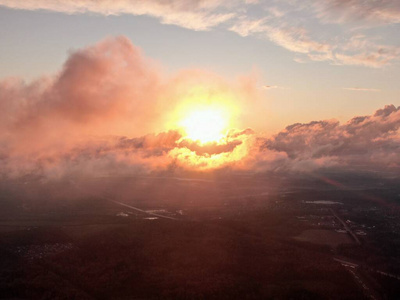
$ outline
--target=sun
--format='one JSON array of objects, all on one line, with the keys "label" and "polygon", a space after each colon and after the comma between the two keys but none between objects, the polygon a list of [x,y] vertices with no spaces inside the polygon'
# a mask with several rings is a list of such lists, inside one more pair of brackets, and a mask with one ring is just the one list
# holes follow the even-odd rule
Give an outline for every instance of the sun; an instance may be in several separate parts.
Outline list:
[{"label": "sun", "polygon": [[224,130],[226,130],[228,124],[227,119],[223,111],[217,109],[209,108],[204,108],[206,109],[197,110],[190,113],[182,120],[180,125],[183,127],[186,134],[186,138],[188,138],[194,141],[199,141],[200,143],[217,142],[221,140],[224,136]]}]

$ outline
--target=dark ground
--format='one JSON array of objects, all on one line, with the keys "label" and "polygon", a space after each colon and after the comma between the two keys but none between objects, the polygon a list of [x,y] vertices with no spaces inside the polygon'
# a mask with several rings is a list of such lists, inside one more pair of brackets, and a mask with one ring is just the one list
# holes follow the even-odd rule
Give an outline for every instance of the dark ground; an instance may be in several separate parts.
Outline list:
[{"label": "dark ground", "polygon": [[[249,176],[218,178],[203,177],[192,180],[158,177],[106,178],[45,182],[35,179],[3,183],[1,188],[0,239],[0,299],[369,299],[398,299],[400,295],[400,280],[392,276],[400,276],[400,215],[398,210],[399,192],[396,179],[380,180],[342,180],[346,185],[340,183],[340,178],[334,178],[334,185],[321,178],[310,180],[255,177]],[[331,213],[331,208],[360,238],[360,245],[349,236],[346,243],[327,243],[320,236],[329,231],[328,240],[347,233],[336,233],[344,228]],[[146,219],[154,216],[118,205],[109,200],[115,200],[176,219]],[[306,203],[318,200],[329,200],[341,203],[332,205]],[[296,238],[305,232],[310,241]],[[353,263],[353,267],[339,262],[333,258]],[[116,216],[122,211],[128,216]]]}]

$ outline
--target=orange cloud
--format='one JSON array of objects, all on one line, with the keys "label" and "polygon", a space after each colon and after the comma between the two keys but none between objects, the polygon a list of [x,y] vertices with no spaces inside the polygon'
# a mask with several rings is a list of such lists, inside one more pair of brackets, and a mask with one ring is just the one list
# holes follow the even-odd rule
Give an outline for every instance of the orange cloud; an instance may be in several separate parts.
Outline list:
[{"label": "orange cloud", "polygon": [[[108,39],[90,47],[72,53],[59,73],[51,77],[44,77],[28,84],[19,79],[11,78],[0,81],[0,168],[2,176],[15,177],[30,175],[50,177],[60,177],[71,175],[105,176],[181,170],[202,171],[224,169],[253,171],[302,172],[326,168],[361,170],[398,170],[400,158],[400,109],[392,105],[379,110],[373,115],[354,118],[344,125],[332,120],[291,125],[272,137],[262,136],[248,127],[265,120],[257,100],[260,90],[254,76],[243,77],[234,82],[230,82],[213,73],[197,70],[185,70],[171,76],[164,75],[154,62],[147,58],[125,37]],[[199,106],[212,106],[219,105],[225,107],[231,115],[230,130],[226,130],[221,140],[202,143],[190,140],[179,126],[179,121],[189,110]]]},{"label": "orange cloud", "polygon": [[[232,115],[232,125],[240,125],[241,120],[236,114],[243,107],[251,102],[257,92],[256,82],[241,79],[233,83],[228,82],[215,74],[199,70],[190,70],[182,71],[172,76],[167,76],[160,71],[155,63],[148,59],[125,37],[108,39],[90,47],[73,52],[57,75],[40,79],[28,84],[19,79],[9,78],[0,82],[0,135],[1,153],[6,159],[2,160],[3,171],[12,174],[47,171],[51,169],[61,174],[63,164],[92,165],[85,169],[95,171],[96,159],[101,167],[109,166],[108,160],[118,163],[133,166],[160,167],[171,163],[180,157],[182,152],[189,151],[204,158],[206,154],[214,158],[222,152],[228,153],[243,144],[238,137],[231,137],[222,144],[209,144],[200,147],[191,141],[182,140],[182,131],[179,127],[179,120],[187,113],[187,109],[201,105],[205,106],[224,105]],[[144,135],[150,132],[162,132],[154,135]],[[141,138],[121,138],[121,137],[143,136]],[[182,149],[174,154],[173,148]]]}]

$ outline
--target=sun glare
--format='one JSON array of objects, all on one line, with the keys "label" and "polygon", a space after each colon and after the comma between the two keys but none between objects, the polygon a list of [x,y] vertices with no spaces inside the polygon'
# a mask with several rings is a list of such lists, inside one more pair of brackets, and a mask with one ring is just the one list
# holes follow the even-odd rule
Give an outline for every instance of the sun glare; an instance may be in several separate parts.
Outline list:
[{"label": "sun glare", "polygon": [[186,137],[195,141],[198,141],[202,143],[213,142],[217,142],[222,139],[227,126],[227,121],[222,111],[215,109],[204,109],[202,110],[198,110],[188,114],[186,118],[181,122],[181,125],[184,129],[186,133]]}]

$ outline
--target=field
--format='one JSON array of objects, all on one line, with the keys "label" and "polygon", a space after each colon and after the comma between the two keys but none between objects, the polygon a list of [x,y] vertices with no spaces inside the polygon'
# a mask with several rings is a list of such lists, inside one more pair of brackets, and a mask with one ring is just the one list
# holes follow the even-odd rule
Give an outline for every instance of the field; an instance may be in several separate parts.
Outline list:
[{"label": "field", "polygon": [[[23,184],[30,194],[19,194],[20,188],[11,188],[2,195],[14,196],[13,201],[4,199],[0,223],[0,294],[3,299],[209,299],[362,299],[366,297],[395,298],[398,292],[395,279],[376,274],[377,269],[397,274],[399,258],[396,251],[399,239],[384,240],[384,246],[376,247],[378,231],[369,224],[361,224],[364,212],[375,213],[376,219],[368,218],[378,224],[378,213],[388,212],[383,208],[377,212],[375,202],[364,200],[362,213],[355,209],[361,200],[352,193],[327,188],[313,191],[315,200],[321,199],[340,200],[341,204],[309,203],[303,199],[310,199],[310,190],[300,190],[293,184],[290,190],[276,179],[265,182],[261,179],[255,184],[245,178],[183,180],[178,178],[157,178],[93,179],[68,183],[69,198],[57,183]],[[352,219],[351,230],[358,232],[358,226],[369,233],[365,236],[358,236],[363,245],[357,244],[348,233],[337,233],[343,226],[332,214],[331,209],[344,219]],[[349,261],[357,264],[355,271],[340,261]],[[42,198],[42,189],[49,191],[46,198]],[[354,274],[363,281],[358,282]]]}]

